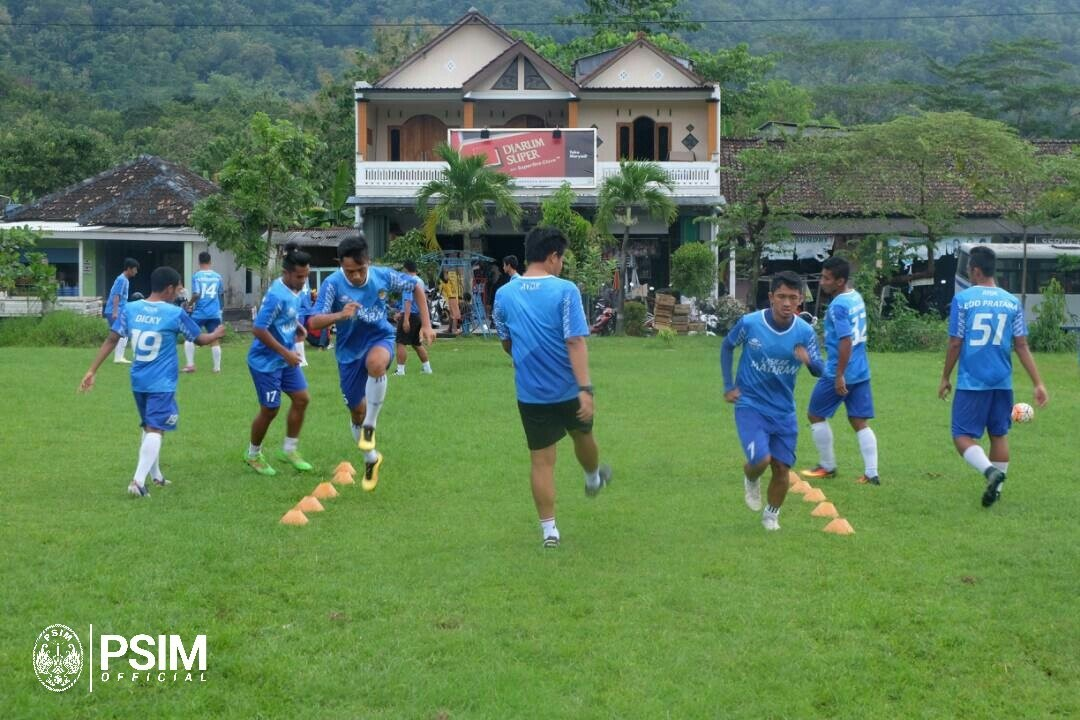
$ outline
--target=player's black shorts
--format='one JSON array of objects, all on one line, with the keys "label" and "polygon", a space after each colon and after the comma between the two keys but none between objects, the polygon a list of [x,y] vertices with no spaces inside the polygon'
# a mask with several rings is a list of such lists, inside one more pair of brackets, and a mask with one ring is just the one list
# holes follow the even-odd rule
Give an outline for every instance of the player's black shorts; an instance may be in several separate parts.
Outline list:
[{"label": "player's black shorts", "polygon": [[410,316],[410,327],[408,332],[405,332],[403,327],[404,313],[400,313],[397,323],[395,343],[411,346],[417,346],[421,345],[420,332],[421,323],[419,314]]},{"label": "player's black shorts", "polygon": [[536,404],[517,402],[528,445],[530,450],[540,450],[555,444],[565,436],[568,431],[576,431],[584,433],[591,433],[593,425],[592,421],[582,422],[575,416],[581,404],[577,398],[553,404]]}]

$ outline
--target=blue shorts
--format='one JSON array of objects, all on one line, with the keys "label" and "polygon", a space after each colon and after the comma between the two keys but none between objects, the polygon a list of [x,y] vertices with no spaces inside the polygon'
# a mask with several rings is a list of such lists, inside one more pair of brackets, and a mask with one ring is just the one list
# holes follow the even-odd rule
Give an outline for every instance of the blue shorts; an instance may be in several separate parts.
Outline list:
[{"label": "blue shorts", "polygon": [[798,423],[795,413],[778,418],[766,416],[751,408],[736,406],[735,411],[735,421],[742,448],[750,465],[757,465],[770,457],[790,467],[795,464],[798,432]]},{"label": "blue shorts", "polygon": [[152,393],[133,391],[135,402],[140,416],[141,426],[147,429],[170,431],[177,429],[178,421],[178,408],[175,398],[175,393],[171,392]]},{"label": "blue shorts", "polygon": [[346,406],[350,409],[357,408],[364,399],[366,394],[366,384],[368,377],[366,366],[367,356],[370,351],[377,347],[385,347],[389,354],[387,369],[393,361],[396,349],[393,337],[377,341],[360,357],[349,363],[339,363],[340,386]]},{"label": "blue shorts", "polygon": [[209,333],[213,333],[222,323],[221,319],[216,318],[198,319],[192,318],[195,323],[205,332]]},{"label": "blue shorts", "polygon": [[249,371],[253,380],[260,405],[267,408],[276,408],[280,406],[282,393],[286,394],[306,390],[307,386],[306,379],[301,369],[288,366],[274,371],[267,372],[255,370],[249,366]]},{"label": "blue shorts", "polygon": [[953,437],[965,436],[980,439],[985,428],[991,436],[1006,436],[1012,424],[1013,390],[957,390],[953,399],[951,428]]},{"label": "blue shorts", "polygon": [[853,384],[847,386],[848,392],[847,396],[841,396],[836,393],[835,386],[835,378],[822,376],[817,382],[813,390],[808,407],[808,414],[816,417],[831,418],[842,402],[844,404],[849,418],[874,418],[873,399],[869,380]]}]

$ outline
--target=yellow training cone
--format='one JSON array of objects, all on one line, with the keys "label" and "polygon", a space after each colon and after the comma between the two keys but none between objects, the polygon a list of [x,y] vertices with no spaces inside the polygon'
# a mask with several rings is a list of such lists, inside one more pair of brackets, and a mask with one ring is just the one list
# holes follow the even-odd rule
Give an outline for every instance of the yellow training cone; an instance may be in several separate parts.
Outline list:
[{"label": "yellow training cone", "polygon": [[817,517],[834,518],[838,517],[838,512],[832,502],[820,502],[811,513],[812,516]]},{"label": "yellow training cone", "polygon": [[346,472],[350,475],[355,475],[356,473],[355,469],[352,464],[346,461],[343,461],[336,466],[334,471],[335,475],[342,472]]},{"label": "yellow training cone", "polygon": [[789,472],[789,476],[788,480],[789,484],[789,488],[794,486],[799,482],[801,482],[801,477],[793,470]]},{"label": "yellow training cone", "polygon": [[318,499],[312,496],[305,496],[293,509],[305,512],[320,512],[324,510],[324,506],[320,503]]},{"label": "yellow training cone", "polygon": [[803,502],[812,502],[817,503],[825,501],[826,497],[822,490],[813,487],[811,490],[803,495]]},{"label": "yellow training cone", "polygon": [[320,500],[331,498],[338,496],[338,493],[331,483],[327,482],[322,482],[312,491],[311,495]]},{"label": "yellow training cone", "polygon": [[353,479],[353,475],[346,471],[342,470],[337,470],[332,480],[332,483],[338,485],[344,485],[355,484],[355,480]]},{"label": "yellow training cone", "polygon": [[283,516],[280,521],[281,524],[292,525],[306,525],[309,521],[302,511],[296,509],[292,509]]},{"label": "yellow training cone", "polygon": [[824,529],[824,532],[841,535],[849,535],[854,533],[854,529],[846,519],[838,517],[830,522]]},{"label": "yellow training cone", "polygon": [[789,488],[791,492],[793,492],[804,495],[814,489],[809,483],[804,480],[800,480]]}]

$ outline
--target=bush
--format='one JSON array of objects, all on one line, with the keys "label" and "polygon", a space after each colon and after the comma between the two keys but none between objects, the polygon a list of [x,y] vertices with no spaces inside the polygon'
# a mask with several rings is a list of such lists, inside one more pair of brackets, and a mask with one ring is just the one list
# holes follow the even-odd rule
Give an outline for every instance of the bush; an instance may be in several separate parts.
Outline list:
[{"label": "bush", "polygon": [[946,321],[933,314],[920,314],[908,304],[905,297],[892,306],[889,319],[882,319],[870,325],[868,346],[869,350],[891,352],[930,351],[943,351],[947,344],[948,333]]},{"label": "bush", "polygon": [[727,334],[730,330],[738,321],[742,317],[749,312],[747,306],[742,302],[735,298],[728,296],[722,296],[718,301],[715,311],[718,323],[718,334]]},{"label": "bush", "polygon": [[624,303],[624,326],[625,334],[629,336],[640,336],[644,335],[645,320],[647,312],[647,308],[643,303],[636,301],[629,301]]},{"label": "bush", "polygon": [[69,311],[55,311],[47,314],[43,317],[30,317],[8,318],[0,320],[0,346],[29,346],[92,347],[100,345],[108,335],[106,324],[101,317],[79,315]]},{"label": "bush", "polygon": [[678,335],[676,331],[669,327],[662,327],[657,330],[656,336],[663,345],[668,348],[672,347]]},{"label": "bush", "polygon": [[1062,325],[1067,324],[1068,317],[1064,290],[1057,278],[1051,278],[1050,282],[1042,290],[1044,299],[1035,309],[1037,318],[1029,330],[1029,342],[1032,350],[1039,352],[1063,352],[1072,350],[1072,342],[1066,331],[1062,330]]},{"label": "bush", "polygon": [[707,297],[712,291],[717,271],[717,262],[712,249],[704,243],[692,242],[681,245],[673,254],[671,260],[671,283],[681,294],[698,298]]}]

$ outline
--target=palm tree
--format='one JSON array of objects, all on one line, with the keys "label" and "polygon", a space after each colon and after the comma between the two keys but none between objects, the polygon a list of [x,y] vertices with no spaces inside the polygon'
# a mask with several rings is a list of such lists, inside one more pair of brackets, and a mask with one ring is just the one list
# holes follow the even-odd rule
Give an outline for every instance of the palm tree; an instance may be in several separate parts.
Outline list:
[{"label": "palm tree", "polygon": [[342,161],[337,168],[334,182],[330,189],[329,198],[316,205],[301,210],[301,218],[305,228],[328,227],[340,227],[352,224],[353,214],[347,203],[352,185],[352,171],[347,161]]},{"label": "palm tree", "polygon": [[662,220],[670,225],[677,218],[678,208],[669,195],[674,187],[669,175],[659,164],[652,162],[639,162],[622,160],[619,173],[604,180],[599,190],[596,224],[603,233],[613,222],[623,226],[623,238],[618,258],[618,267],[621,281],[617,297],[617,332],[621,333],[624,325],[625,278],[626,260],[629,243],[629,228],[638,221],[632,214],[635,207],[643,209],[654,219]]},{"label": "palm tree", "polygon": [[443,142],[435,150],[436,154],[448,164],[440,178],[430,181],[421,187],[416,196],[417,213],[425,219],[425,232],[432,238],[436,229],[462,234],[463,246],[468,249],[465,239],[468,235],[486,227],[486,205],[492,203],[497,214],[508,218],[516,228],[521,216],[521,207],[512,195],[512,178],[486,166],[486,157],[482,155],[463,155]]}]

